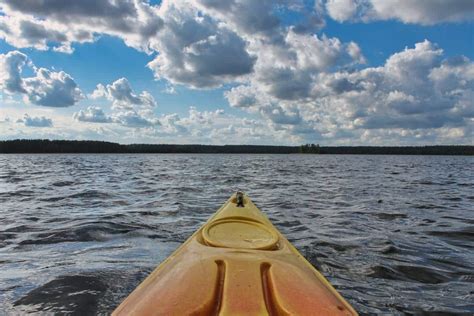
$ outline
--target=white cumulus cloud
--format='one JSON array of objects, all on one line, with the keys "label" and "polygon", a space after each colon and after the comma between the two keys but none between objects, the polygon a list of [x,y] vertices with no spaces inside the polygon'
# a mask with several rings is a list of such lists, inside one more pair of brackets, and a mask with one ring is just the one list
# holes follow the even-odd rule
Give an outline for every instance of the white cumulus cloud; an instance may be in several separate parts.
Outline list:
[{"label": "white cumulus cloud", "polygon": [[73,114],[73,118],[78,121],[84,122],[99,123],[111,123],[112,121],[111,117],[107,116],[106,114],[100,107],[96,106],[89,106],[86,110],[81,110]]},{"label": "white cumulus cloud", "polygon": [[127,78],[121,78],[109,84],[98,84],[95,90],[90,94],[90,98],[95,99],[105,98],[111,102],[111,108],[112,112],[108,115],[99,107],[95,106],[91,106],[86,109],[73,114],[73,118],[78,121],[94,123],[115,123],[125,127],[136,128],[155,127],[161,124],[159,120],[154,113],[154,108],[158,105],[153,96],[147,91],[136,93],[132,88]]},{"label": "white cumulus cloud", "polygon": [[335,20],[341,22],[351,19],[355,14],[357,10],[357,5],[356,1],[352,0],[328,0],[326,3],[326,8],[330,16]]},{"label": "white cumulus cloud", "polygon": [[105,86],[102,84],[98,84],[96,88],[90,96],[93,99],[105,98],[111,101],[114,108],[121,109],[130,109],[137,105],[140,106],[151,108],[155,107],[157,104],[153,96],[147,91],[143,91],[139,94],[136,94],[133,90],[129,82],[126,78],[120,78],[112,83]]},{"label": "white cumulus cloud", "polygon": [[362,142],[369,141],[368,135],[374,136],[374,142],[379,138],[403,140],[404,138],[434,141],[448,135],[462,135],[467,139],[474,117],[473,103],[474,87],[474,63],[466,57],[444,58],[443,49],[426,40],[389,57],[383,66],[348,71],[342,68],[338,71],[327,71],[311,72],[306,81],[299,82],[288,70],[279,73],[285,80],[268,80],[274,88],[276,82],[281,82],[284,87],[293,87],[290,94],[281,94],[269,89],[265,81],[251,81],[250,85],[240,85],[224,93],[230,105],[254,113],[260,113],[263,118],[271,121],[273,129],[285,129],[305,139],[319,140],[330,139],[334,141],[356,139]]},{"label": "white cumulus cloud", "polygon": [[[27,102],[38,105],[50,107],[66,107],[74,105],[85,97],[72,77],[63,71],[55,72],[45,68],[36,68],[26,55],[18,51],[11,51],[6,54],[0,54],[0,80],[1,78],[0,87],[5,93],[12,94],[17,93],[24,96],[24,98]],[[22,77],[23,68],[27,65],[32,69],[35,76],[27,77]]]},{"label": "white cumulus cloud", "polygon": [[116,113],[112,115],[113,122],[118,123],[124,126],[128,127],[139,128],[159,125],[162,123],[156,118],[152,117],[148,117],[134,110],[127,110],[125,111],[121,111]]}]

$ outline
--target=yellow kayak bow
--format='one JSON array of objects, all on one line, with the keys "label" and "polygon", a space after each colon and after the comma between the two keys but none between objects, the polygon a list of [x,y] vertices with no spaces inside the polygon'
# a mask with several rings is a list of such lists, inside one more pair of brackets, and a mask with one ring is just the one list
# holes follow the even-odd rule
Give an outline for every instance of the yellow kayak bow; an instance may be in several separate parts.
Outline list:
[{"label": "yellow kayak bow", "polygon": [[271,223],[246,195],[239,192],[231,197],[210,219],[170,256],[153,271],[116,309],[112,315],[233,315],[357,315],[356,311],[352,308],[320,273],[311,265]]}]

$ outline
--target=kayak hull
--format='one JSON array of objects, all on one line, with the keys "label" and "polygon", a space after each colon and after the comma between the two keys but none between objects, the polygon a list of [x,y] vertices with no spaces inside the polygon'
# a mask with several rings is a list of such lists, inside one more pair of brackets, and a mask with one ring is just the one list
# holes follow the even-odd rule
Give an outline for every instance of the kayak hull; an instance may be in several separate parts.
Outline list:
[{"label": "kayak hull", "polygon": [[247,196],[233,195],[206,223],[169,257],[152,272],[114,311],[112,315],[358,315],[330,284],[286,239],[257,208]]}]

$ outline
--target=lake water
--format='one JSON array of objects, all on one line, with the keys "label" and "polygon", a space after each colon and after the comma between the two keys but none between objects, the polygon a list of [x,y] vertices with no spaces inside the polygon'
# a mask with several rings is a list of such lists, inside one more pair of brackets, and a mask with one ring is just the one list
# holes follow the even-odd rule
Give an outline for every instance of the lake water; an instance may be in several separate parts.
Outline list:
[{"label": "lake water", "polygon": [[474,313],[474,159],[470,157],[422,156],[253,155],[0,155],[0,310],[0,314],[17,314],[26,312],[92,314],[104,314],[111,311],[163,260],[184,241],[237,190],[244,190],[310,262],[317,267],[361,314],[399,314]]}]

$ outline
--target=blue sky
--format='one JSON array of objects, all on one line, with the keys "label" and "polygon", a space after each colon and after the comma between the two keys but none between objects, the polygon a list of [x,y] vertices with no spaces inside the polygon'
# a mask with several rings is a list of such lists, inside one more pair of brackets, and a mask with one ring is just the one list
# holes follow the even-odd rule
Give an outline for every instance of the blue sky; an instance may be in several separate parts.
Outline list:
[{"label": "blue sky", "polygon": [[225,1],[197,0],[152,2],[133,0],[70,3],[0,0],[0,138],[96,139],[120,142],[236,144],[297,144],[310,142],[329,145],[348,144],[374,145],[471,144],[474,112],[474,2],[461,0],[416,2],[387,0],[267,1],[233,0]]}]

